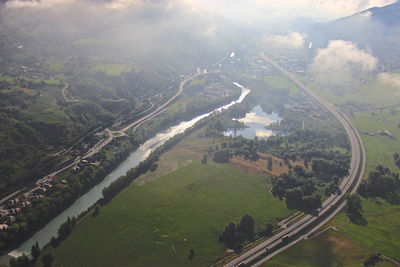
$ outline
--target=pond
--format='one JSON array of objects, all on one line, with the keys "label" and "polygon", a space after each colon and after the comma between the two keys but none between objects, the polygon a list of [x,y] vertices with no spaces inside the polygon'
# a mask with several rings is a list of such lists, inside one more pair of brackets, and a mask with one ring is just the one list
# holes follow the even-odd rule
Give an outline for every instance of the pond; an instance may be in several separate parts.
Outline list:
[{"label": "pond", "polygon": [[282,119],[277,113],[273,112],[270,114],[265,113],[259,105],[254,107],[250,112],[246,113],[245,117],[237,120],[243,123],[247,128],[235,129],[229,129],[223,134],[226,136],[242,136],[249,139],[253,139],[257,136],[259,138],[266,138],[272,135],[275,135],[279,132],[266,129],[264,128],[272,123],[278,122]]}]

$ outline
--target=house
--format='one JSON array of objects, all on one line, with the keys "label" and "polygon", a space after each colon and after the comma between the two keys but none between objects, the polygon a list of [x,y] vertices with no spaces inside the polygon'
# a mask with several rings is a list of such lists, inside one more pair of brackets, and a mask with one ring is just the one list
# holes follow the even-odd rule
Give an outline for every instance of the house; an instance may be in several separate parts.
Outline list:
[{"label": "house", "polygon": [[8,205],[11,207],[13,207],[17,205],[18,203],[19,205],[20,199],[16,198],[16,199],[9,200]]},{"label": "house", "polygon": [[8,221],[9,224],[11,224],[15,222],[16,221],[15,216],[9,216],[7,221]]},{"label": "house", "polygon": [[44,195],[33,195],[29,197],[29,200],[33,202],[38,202],[42,200],[43,198],[44,200]]},{"label": "house", "polygon": [[52,185],[49,183],[41,183],[41,188],[48,189],[49,189],[54,185]]},{"label": "house", "polygon": [[33,191],[32,190],[32,194],[36,195],[40,195],[45,193],[47,190],[48,189],[43,188],[39,187],[41,188],[38,188]]}]

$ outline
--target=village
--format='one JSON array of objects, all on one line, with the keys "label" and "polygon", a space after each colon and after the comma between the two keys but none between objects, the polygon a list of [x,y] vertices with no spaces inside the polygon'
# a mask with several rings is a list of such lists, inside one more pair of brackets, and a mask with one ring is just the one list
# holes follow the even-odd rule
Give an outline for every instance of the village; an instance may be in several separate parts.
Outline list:
[{"label": "village", "polygon": [[68,153],[69,159],[62,162],[58,165],[60,169],[40,179],[36,182],[34,187],[15,198],[3,200],[3,205],[0,206],[0,231],[5,230],[16,221],[16,216],[33,205],[42,201],[45,199],[51,189],[55,186],[64,186],[68,183],[65,179],[60,180],[57,174],[71,168],[72,173],[76,173],[86,166],[92,165],[97,166],[101,163],[102,159],[97,153],[107,144],[110,142],[109,133],[105,130],[94,134],[90,141],[91,142],[82,142],[76,149],[69,152],[67,151],[63,153]]}]

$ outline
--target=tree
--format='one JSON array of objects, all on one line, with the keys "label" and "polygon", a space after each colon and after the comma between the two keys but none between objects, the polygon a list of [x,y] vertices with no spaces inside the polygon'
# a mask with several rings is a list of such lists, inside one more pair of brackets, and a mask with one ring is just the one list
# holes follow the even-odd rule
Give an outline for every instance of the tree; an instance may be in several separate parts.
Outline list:
[{"label": "tree", "polygon": [[367,223],[366,219],[365,219],[362,214],[363,208],[362,210],[361,200],[358,194],[353,194],[355,195],[350,195],[347,200],[347,209],[346,207],[347,214],[351,222],[358,225],[366,225]]},{"label": "tree", "polygon": [[50,267],[52,265],[53,259],[52,251],[50,251],[41,258],[43,259],[41,259],[44,266],[45,267]]},{"label": "tree", "polygon": [[307,175],[303,168],[304,167],[299,166],[295,166],[294,169],[293,169],[296,175],[302,177],[306,177]]},{"label": "tree", "polygon": [[273,160],[271,156],[268,156],[267,159],[267,169],[270,171],[272,171],[273,164]]},{"label": "tree", "polygon": [[364,262],[364,266],[366,267],[370,267],[374,266],[378,263],[384,260],[381,259],[383,258],[381,258],[379,253],[375,254],[373,254],[368,257]]},{"label": "tree", "polygon": [[150,171],[153,172],[158,168],[158,164],[157,163],[153,163],[150,168]]},{"label": "tree", "polygon": [[100,210],[100,205],[97,204],[94,209],[92,215],[94,217],[95,217],[99,214]]},{"label": "tree", "polygon": [[317,208],[321,207],[321,196],[317,194],[312,194],[314,195],[308,196],[303,197],[302,207],[305,211],[309,212]]},{"label": "tree", "polygon": [[71,218],[69,217],[68,217],[66,222],[60,225],[60,226],[58,230],[58,234],[59,238],[64,239],[70,234],[75,225],[77,219],[75,216]]},{"label": "tree", "polygon": [[33,246],[32,244],[31,250],[31,254],[34,260],[35,261],[36,261],[40,254],[40,248],[38,242],[36,242]]},{"label": "tree", "polygon": [[15,258],[11,259],[9,263],[11,267],[28,267],[30,266],[30,262],[28,257],[25,253],[21,256],[19,256],[16,260]]},{"label": "tree", "polygon": [[228,150],[220,150],[216,152],[215,152],[213,160],[218,163],[227,163],[229,161],[230,157],[230,151]]},{"label": "tree", "polygon": [[58,239],[53,236],[50,241],[51,246],[55,248],[59,243]]},{"label": "tree", "polygon": [[207,154],[204,154],[201,162],[202,164],[206,164],[207,162]]},{"label": "tree", "polygon": [[360,213],[363,211],[361,203],[361,199],[360,198],[357,194],[352,194],[354,195],[350,195],[347,200],[347,211],[350,213]]},{"label": "tree", "polygon": [[[387,199],[391,199],[393,197],[393,193],[400,190],[400,185],[399,174],[395,173],[391,173],[389,169],[380,165],[378,165],[375,170],[374,170],[369,173],[368,180],[362,183],[359,192],[365,196],[377,196],[382,197]],[[396,155],[393,156],[396,158]]]},{"label": "tree", "polygon": [[265,235],[268,236],[272,236],[273,232],[273,225],[271,223],[267,223],[266,226],[265,231]]},{"label": "tree", "polygon": [[249,240],[253,240],[254,238],[254,220],[250,215],[246,214],[241,219],[237,228],[238,233],[245,239]]},{"label": "tree", "polygon": [[193,259],[195,254],[193,249],[190,249],[188,257],[189,260],[192,260]]},{"label": "tree", "polygon": [[286,194],[286,203],[288,208],[291,209],[299,208],[302,202],[303,196],[303,194],[301,190],[297,188],[293,188],[295,189],[288,190]]},{"label": "tree", "polygon": [[305,168],[309,169],[307,168],[309,168],[308,159],[306,159],[308,158],[304,159],[304,164]]},{"label": "tree", "polygon": [[395,165],[399,168],[400,168],[400,159],[399,152],[398,154],[397,152],[393,154],[393,157]]},{"label": "tree", "polygon": [[231,248],[235,248],[237,245],[239,241],[239,238],[236,233],[236,227],[234,223],[232,221],[224,230],[220,237],[219,236],[219,241],[223,243],[228,247]]}]

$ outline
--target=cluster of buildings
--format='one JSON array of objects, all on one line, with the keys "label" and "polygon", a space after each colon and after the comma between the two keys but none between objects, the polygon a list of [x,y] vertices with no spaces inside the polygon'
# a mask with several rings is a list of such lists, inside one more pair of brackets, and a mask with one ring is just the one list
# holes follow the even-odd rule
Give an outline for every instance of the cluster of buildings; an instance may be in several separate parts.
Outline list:
[{"label": "cluster of buildings", "polygon": [[224,98],[229,97],[232,93],[232,89],[228,89],[224,87],[223,83],[219,82],[213,82],[206,86],[205,86],[203,91],[201,92],[199,92],[199,94],[211,99],[220,98]]},{"label": "cluster of buildings", "polygon": [[0,207],[0,231],[5,230],[12,224],[16,221],[16,215],[32,205],[32,203],[42,201],[45,197],[48,190],[53,187],[56,176],[54,177],[49,177],[42,181],[38,186],[26,193],[14,199],[8,200],[6,204]]},{"label": "cluster of buildings", "polygon": [[41,78],[45,78],[50,76],[50,72],[44,68],[43,69],[43,65],[39,62],[28,63],[28,62],[24,63],[24,65],[19,64],[11,61],[0,61],[2,66],[3,65],[0,69],[3,74],[8,75],[15,77],[22,76],[29,77],[35,79]]},{"label": "cluster of buildings", "polygon": [[273,60],[279,62],[279,65],[282,65],[286,69],[293,73],[301,74],[302,75],[306,73],[305,68],[306,63],[299,59],[294,57],[292,58],[289,57],[284,55],[279,55],[281,56],[272,56]]},{"label": "cluster of buildings", "polygon": [[306,100],[301,103],[297,102],[289,103],[291,104],[285,104],[285,108],[292,111],[297,113],[301,113],[310,118],[318,119],[323,120],[327,118],[326,114],[322,108],[318,105],[317,105],[310,100]]},{"label": "cluster of buildings", "polygon": [[[29,191],[17,197],[7,201],[4,205],[0,206],[0,231],[5,230],[16,221],[16,216],[21,212],[29,207],[34,203],[42,201],[46,196],[48,192],[56,183],[58,176],[53,174],[45,177],[37,182],[35,187]],[[68,161],[61,164],[64,165],[68,165],[63,168],[65,169],[72,165],[73,165],[72,171],[77,172],[84,166],[95,165],[99,165],[101,160],[98,155],[98,154],[84,160],[81,156],[82,152],[78,150],[73,150],[71,159],[72,163]],[[97,140],[105,137],[107,133],[98,133],[94,139]],[[68,182],[65,180],[60,180],[61,184],[65,184]],[[76,158],[76,160],[72,159]]]},{"label": "cluster of buildings", "polygon": [[364,133],[371,136],[385,136],[390,138],[395,139],[395,136],[388,130],[382,130],[384,131],[379,131],[374,132],[372,131]]}]

